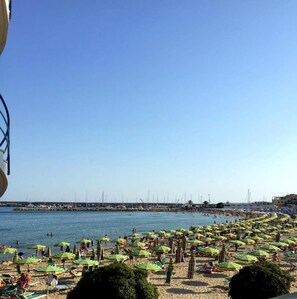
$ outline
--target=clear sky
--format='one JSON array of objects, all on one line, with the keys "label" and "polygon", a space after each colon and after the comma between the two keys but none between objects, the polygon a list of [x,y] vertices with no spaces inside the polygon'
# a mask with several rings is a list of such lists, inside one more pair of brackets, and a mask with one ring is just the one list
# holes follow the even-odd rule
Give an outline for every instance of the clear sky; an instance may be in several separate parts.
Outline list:
[{"label": "clear sky", "polygon": [[252,200],[271,200],[272,196],[296,193],[297,139],[297,0],[232,1],[122,0],[92,0],[88,1],[68,0],[14,0],[7,43],[0,61],[1,93],[9,106],[11,117],[11,172],[8,189],[2,200],[74,200],[75,196],[78,201],[101,201],[102,190],[107,196],[107,201],[135,201],[137,197],[147,200],[149,189],[150,200],[168,201],[191,199],[196,203],[207,200],[210,193],[211,202],[230,201],[246,201],[249,188]]}]

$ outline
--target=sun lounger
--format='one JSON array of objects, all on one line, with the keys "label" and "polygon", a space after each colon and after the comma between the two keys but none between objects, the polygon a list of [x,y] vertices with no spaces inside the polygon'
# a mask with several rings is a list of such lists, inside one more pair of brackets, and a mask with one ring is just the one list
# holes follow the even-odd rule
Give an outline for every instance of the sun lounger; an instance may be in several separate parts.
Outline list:
[{"label": "sun lounger", "polygon": [[47,296],[47,294],[38,294],[28,295],[20,294],[15,296],[17,297],[15,298],[22,299],[36,299],[43,298]]},{"label": "sun lounger", "polygon": [[63,284],[59,285],[56,285],[54,289],[58,291],[68,290],[70,287],[67,285],[65,284],[61,285]]}]

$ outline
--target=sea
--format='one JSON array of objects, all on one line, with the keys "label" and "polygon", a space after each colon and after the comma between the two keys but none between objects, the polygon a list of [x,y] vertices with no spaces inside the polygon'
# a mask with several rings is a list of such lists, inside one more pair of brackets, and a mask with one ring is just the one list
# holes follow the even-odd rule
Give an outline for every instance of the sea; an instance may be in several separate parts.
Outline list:
[{"label": "sea", "polygon": [[[61,241],[71,242],[71,246],[83,238],[96,240],[106,235],[112,240],[125,235],[131,235],[134,227],[138,233],[144,233],[150,231],[168,230],[181,228],[188,229],[192,226],[205,225],[210,225],[216,223],[234,222],[238,217],[208,214],[181,212],[176,213],[170,212],[132,212],[114,211],[110,212],[104,211],[96,212],[74,211],[76,212],[66,211],[64,212],[52,211],[47,212],[41,211],[26,212],[22,211],[15,211],[9,207],[0,207],[0,245],[16,247],[16,241],[19,241],[18,249],[28,256],[33,254],[34,250],[27,248],[33,244],[41,244],[52,248],[53,253],[60,250],[53,245]],[[112,246],[112,242],[108,245]]]}]

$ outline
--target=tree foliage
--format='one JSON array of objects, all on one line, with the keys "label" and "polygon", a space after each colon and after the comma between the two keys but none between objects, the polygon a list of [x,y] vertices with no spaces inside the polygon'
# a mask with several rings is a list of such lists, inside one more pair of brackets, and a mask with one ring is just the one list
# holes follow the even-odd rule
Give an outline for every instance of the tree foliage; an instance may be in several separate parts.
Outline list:
[{"label": "tree foliage", "polygon": [[257,298],[266,299],[285,294],[290,292],[289,291],[291,283],[294,279],[290,274],[283,270],[277,265],[269,262],[262,262],[264,263],[248,266],[241,269],[239,273],[233,276],[230,283],[230,289],[229,294],[232,299],[244,299]]},{"label": "tree foliage", "polygon": [[145,271],[129,267],[122,263],[113,263],[113,264],[90,271],[85,274],[78,283],[76,287],[68,294],[67,299],[103,298],[106,299],[158,299],[158,292],[156,287],[147,281],[147,274]]}]

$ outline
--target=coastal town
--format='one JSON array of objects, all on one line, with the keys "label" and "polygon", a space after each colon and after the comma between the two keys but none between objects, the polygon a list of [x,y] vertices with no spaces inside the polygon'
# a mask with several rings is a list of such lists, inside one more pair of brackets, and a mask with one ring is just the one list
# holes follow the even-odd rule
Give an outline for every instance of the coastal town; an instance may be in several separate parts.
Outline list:
[{"label": "coastal town", "polygon": [[207,201],[197,204],[191,201],[191,200],[185,203],[165,203],[145,202],[141,199],[136,202],[128,202],[124,203],[114,202],[39,202],[17,201],[4,201],[0,202],[0,206],[8,206],[13,208],[18,211],[155,211],[178,212],[184,212],[188,211],[193,212],[209,211],[210,213],[215,210],[218,211],[233,212],[252,211],[269,212],[278,211],[283,213],[292,214],[297,210],[297,194],[290,194],[283,196],[277,196],[273,197],[271,202],[267,201],[243,202],[223,202],[212,204]]}]

